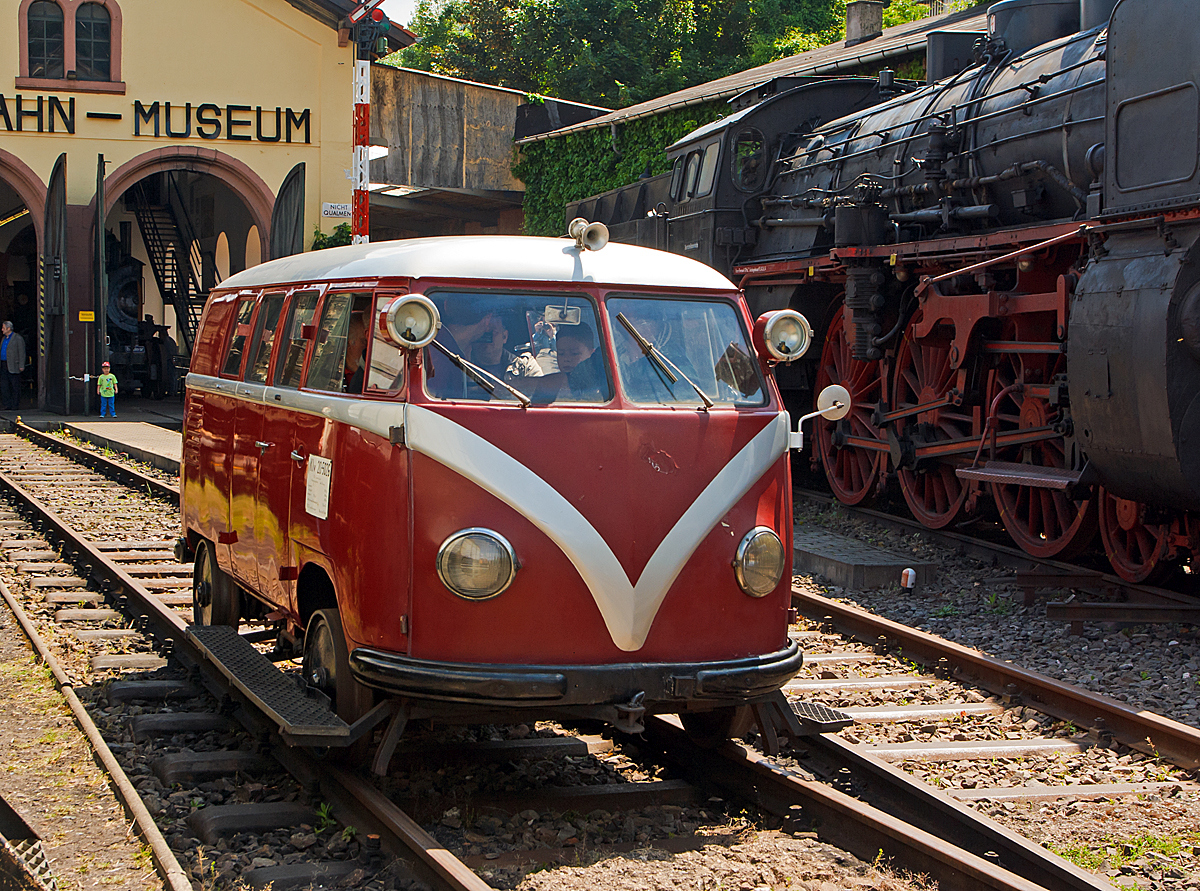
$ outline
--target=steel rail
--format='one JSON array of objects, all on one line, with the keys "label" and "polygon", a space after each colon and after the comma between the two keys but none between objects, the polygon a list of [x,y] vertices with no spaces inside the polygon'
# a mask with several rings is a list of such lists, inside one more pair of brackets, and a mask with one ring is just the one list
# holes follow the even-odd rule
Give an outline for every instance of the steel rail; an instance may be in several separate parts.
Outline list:
[{"label": "steel rail", "polygon": [[[654,717],[646,721],[646,739],[684,769],[725,790],[729,795],[747,797],[757,806],[782,818],[813,823],[820,838],[870,862],[882,854],[891,864],[911,872],[931,876],[943,891],[990,889],[996,891],[1042,891],[1046,888],[1111,890],[1113,886],[1067,864],[1049,852],[1038,857],[1030,844],[1027,866],[1041,860],[1048,864],[1038,873],[1056,881],[1046,886],[1002,867],[951,842],[820,782],[812,781],[771,762],[748,746],[730,742],[717,749],[703,750],[690,743],[678,723]],[[1072,873],[1075,882],[1064,881]]]},{"label": "steel rail", "polygon": [[33,443],[70,459],[132,488],[147,488],[153,494],[171,501],[175,506],[179,507],[179,488],[89,450],[31,427],[19,420],[11,423],[15,433]]},{"label": "steel rail", "polygon": [[[283,752],[279,760],[286,766],[295,767],[303,784],[305,773],[340,806],[338,816],[347,826],[369,824],[379,828],[385,845],[390,851],[414,854],[421,869],[441,887],[457,891],[485,891],[489,886],[366,781],[334,766],[317,763],[300,751]],[[187,624],[174,612],[46,505],[4,473],[0,471],[0,490],[6,491],[47,527],[50,535],[59,539],[75,553],[75,559],[89,565],[92,575],[114,586],[134,605],[133,610],[148,617],[159,634],[172,642],[175,655],[197,665],[205,665],[205,657],[186,634]],[[218,678],[215,670],[203,672],[206,684],[220,686],[220,692],[239,702],[244,710],[253,710],[253,704]]]},{"label": "steel rail", "polygon": [[811,618],[831,621],[839,629],[873,645],[882,637],[899,644],[905,654],[929,666],[948,667],[959,679],[967,680],[996,694],[1020,698],[1035,705],[1038,710],[1064,721],[1111,732],[1117,740],[1141,752],[1163,757],[1184,768],[1200,767],[1200,730],[1153,713],[1133,708],[1118,701],[1020,667],[971,649],[824,597],[793,589],[791,602],[803,614]]},{"label": "steel rail", "polygon": [[109,774],[118,797],[149,849],[159,875],[171,891],[192,891],[192,884],[166,840],[84,705],[79,699],[69,678],[5,583],[0,579],[0,595],[14,616],[38,657],[50,670],[57,686],[70,707],[76,723],[86,736],[104,770]]}]

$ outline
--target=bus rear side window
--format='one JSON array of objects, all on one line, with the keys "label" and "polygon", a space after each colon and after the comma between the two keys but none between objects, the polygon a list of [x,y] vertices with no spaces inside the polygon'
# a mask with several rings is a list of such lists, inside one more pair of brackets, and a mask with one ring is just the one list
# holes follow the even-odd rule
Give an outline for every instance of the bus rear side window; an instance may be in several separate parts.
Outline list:
[{"label": "bus rear side window", "polygon": [[274,343],[276,330],[283,303],[284,296],[281,292],[264,296],[259,314],[251,354],[253,358],[247,367],[244,380],[263,383],[267,381],[271,354]]},{"label": "bus rear side window", "polygon": [[284,328],[285,342],[282,346],[276,382],[277,386],[292,388],[298,388],[300,384],[304,358],[308,342],[304,335],[304,328],[312,324],[319,292],[315,290],[298,291],[294,296],[288,321]]},{"label": "bus rear side window", "polygon": [[252,297],[246,297],[239,302],[232,336],[228,353],[222,371],[222,375],[237,375],[240,370],[246,343],[252,332],[251,322],[256,300]]}]

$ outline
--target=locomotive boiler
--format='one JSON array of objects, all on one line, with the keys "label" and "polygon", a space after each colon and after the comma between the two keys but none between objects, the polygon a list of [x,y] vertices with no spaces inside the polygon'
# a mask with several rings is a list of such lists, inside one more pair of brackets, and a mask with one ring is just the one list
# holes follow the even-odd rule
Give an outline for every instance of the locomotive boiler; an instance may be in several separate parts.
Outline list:
[{"label": "locomotive boiler", "polygon": [[820,424],[813,456],[840,501],[859,505],[896,486],[914,517],[936,529],[996,513],[1015,542],[1035,557],[1072,556],[1100,539],[1116,573],[1133,582],[1161,578],[1186,565],[1200,549],[1200,63],[1194,50],[1200,29],[1188,0],[1005,0],[992,5],[964,70],[939,71],[933,45],[927,86],[880,78],[796,79],[767,85],[735,100],[732,113],[671,145],[672,174],[572,205],[567,214],[604,219],[616,239],[654,243],[710,262],[740,283],[754,312],[792,306],[816,323],[821,356],[780,371],[779,383],[793,409],[802,409],[823,386],[842,383],[852,394],[854,408],[845,419]]}]

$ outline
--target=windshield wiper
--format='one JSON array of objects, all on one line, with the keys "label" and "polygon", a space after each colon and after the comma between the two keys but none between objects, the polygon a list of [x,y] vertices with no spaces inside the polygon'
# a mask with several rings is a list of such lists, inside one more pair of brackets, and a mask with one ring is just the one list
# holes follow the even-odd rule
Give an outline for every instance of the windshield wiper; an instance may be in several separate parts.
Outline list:
[{"label": "windshield wiper", "polygon": [[431,345],[439,349],[462,371],[490,395],[495,395],[495,385],[498,384],[506,389],[521,403],[522,407],[527,408],[532,402],[531,398],[506,382],[454,352],[437,340],[432,340]]},{"label": "windshield wiper", "polygon": [[617,318],[627,330],[659,373],[666,376],[672,385],[681,378],[693,388],[700,398],[706,411],[712,408],[714,403],[695,382],[690,379],[683,371],[655,347],[653,343],[643,336],[627,318],[623,312],[618,312]]}]

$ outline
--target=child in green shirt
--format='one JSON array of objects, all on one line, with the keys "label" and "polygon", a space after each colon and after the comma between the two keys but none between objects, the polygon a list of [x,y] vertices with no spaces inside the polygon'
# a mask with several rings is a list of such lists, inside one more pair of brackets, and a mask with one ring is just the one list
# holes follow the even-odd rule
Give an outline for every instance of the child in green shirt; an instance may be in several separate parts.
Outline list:
[{"label": "child in green shirt", "polygon": [[112,417],[116,418],[115,407],[115,396],[118,391],[117,377],[111,373],[111,367],[109,362],[105,360],[102,364],[102,373],[97,379],[97,391],[100,397],[100,416],[105,418],[106,412]]}]

